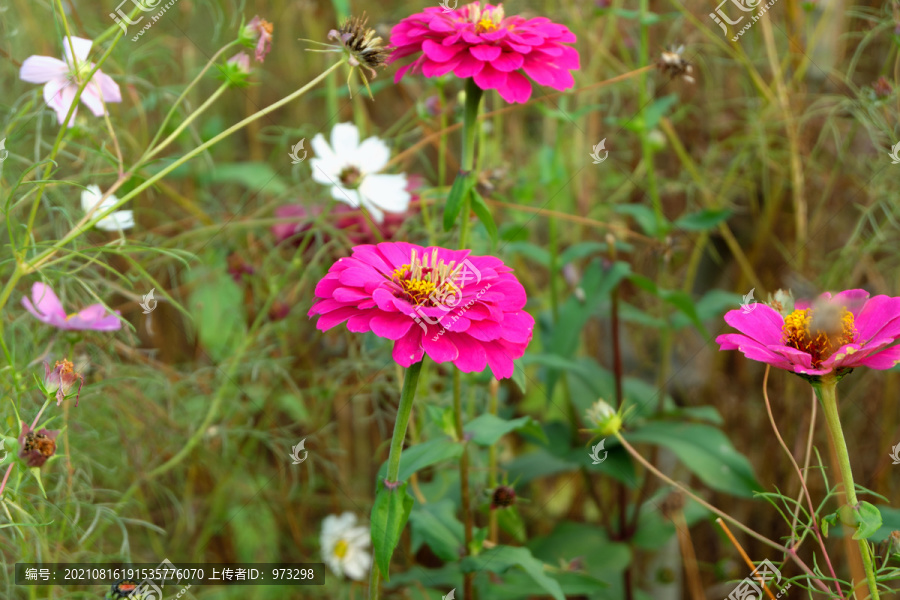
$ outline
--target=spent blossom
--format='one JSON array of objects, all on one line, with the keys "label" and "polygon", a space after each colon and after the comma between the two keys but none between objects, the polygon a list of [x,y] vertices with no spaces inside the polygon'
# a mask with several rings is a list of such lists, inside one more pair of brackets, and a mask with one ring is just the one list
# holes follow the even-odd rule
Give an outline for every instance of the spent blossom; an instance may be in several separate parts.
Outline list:
[{"label": "spent blossom", "polygon": [[77,407],[81,390],[84,384],[84,376],[74,371],[74,364],[66,359],[55,362],[55,368],[51,371],[48,361],[44,363],[45,371],[44,385],[47,392],[50,393],[56,392],[57,405],[59,406],[65,398],[76,381],[80,381],[76,396],[76,402],[75,406]]}]

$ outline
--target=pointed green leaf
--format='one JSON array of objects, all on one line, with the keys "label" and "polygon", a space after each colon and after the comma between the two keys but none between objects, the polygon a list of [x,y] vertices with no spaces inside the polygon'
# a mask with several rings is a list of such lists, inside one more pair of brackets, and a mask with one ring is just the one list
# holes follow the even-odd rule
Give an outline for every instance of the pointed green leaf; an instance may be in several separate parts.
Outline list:
[{"label": "pointed green leaf", "polygon": [[445,499],[438,502],[421,505],[417,505],[410,515],[410,521],[412,536],[412,545],[414,553],[424,542],[441,559],[448,562],[459,560],[460,552],[464,547],[464,526],[455,515],[455,505],[451,500]]},{"label": "pointed green leaf", "polygon": [[453,227],[462,208],[464,203],[464,199],[469,192],[473,179],[458,173],[448,195],[444,210],[443,223],[445,231],[450,231]]},{"label": "pointed green leaf", "polygon": [[514,431],[520,430],[546,442],[546,436],[538,423],[532,418],[527,416],[512,420],[505,420],[489,413],[485,413],[475,418],[464,427],[465,432],[472,435],[472,441],[481,446],[490,446],[496,443],[502,436]]},{"label": "pointed green leaf", "polygon": [[492,242],[495,246],[498,239],[498,230],[491,214],[490,210],[482,196],[473,188],[471,192],[472,202],[471,208],[481,222],[485,227]]},{"label": "pointed green leaf", "polygon": [[559,583],[546,573],[544,563],[533,557],[529,549],[522,547],[497,546],[476,556],[471,556],[462,560],[461,567],[464,572],[477,572],[485,570],[495,573],[501,574],[514,567],[519,567],[545,592],[556,600],[566,600]]},{"label": "pointed green leaf", "polygon": [[371,535],[376,562],[385,581],[389,581],[389,571],[391,558],[394,550],[399,543],[400,537],[409,517],[414,501],[412,497],[407,494],[408,483],[404,483],[392,490],[386,487],[380,481],[379,488],[372,510],[371,521]]},{"label": "pointed green leaf", "polygon": [[30,467],[29,470],[34,477],[38,484],[44,498],[47,499],[47,497],[42,481],[41,475],[41,471],[40,467]]},{"label": "pointed green leaf", "polygon": [[[463,446],[455,441],[444,438],[439,438],[410,447],[402,452],[398,477],[399,481],[406,481],[413,474],[422,469],[444,460],[453,459],[458,459],[462,453]],[[379,480],[385,479],[387,471],[387,462],[384,462],[379,471]]]}]

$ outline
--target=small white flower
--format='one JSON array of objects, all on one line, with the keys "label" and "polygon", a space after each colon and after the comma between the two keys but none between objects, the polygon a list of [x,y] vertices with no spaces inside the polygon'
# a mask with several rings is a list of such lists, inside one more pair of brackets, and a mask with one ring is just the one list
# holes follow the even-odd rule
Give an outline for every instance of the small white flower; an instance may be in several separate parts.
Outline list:
[{"label": "small white flower", "polygon": [[331,515],[325,518],[322,525],[321,542],[321,550],[324,561],[336,575],[342,575],[355,580],[364,580],[372,564],[372,557],[367,550],[371,541],[369,528],[356,526],[357,516],[350,512],[346,512],[339,516]]},{"label": "small white flower", "polygon": [[[111,195],[101,202],[102,193],[99,187],[95,185],[90,185],[86,190],[82,191],[81,198],[82,209],[86,214],[96,205],[100,202],[100,206],[94,214],[94,216],[104,211],[118,202],[117,196]],[[102,219],[95,224],[96,228],[106,231],[118,231],[132,228],[134,225],[133,210],[122,210],[113,212]]]},{"label": "small white flower", "polygon": [[313,179],[319,183],[331,186],[332,198],[355,207],[362,207],[369,211],[376,222],[381,223],[385,212],[402,213],[407,210],[411,197],[407,189],[407,178],[405,174],[378,174],[389,163],[390,151],[386,144],[376,137],[370,137],[360,143],[358,128],[351,123],[340,123],[332,129],[330,146],[322,134],[316,135],[311,144],[316,156],[311,161]]}]

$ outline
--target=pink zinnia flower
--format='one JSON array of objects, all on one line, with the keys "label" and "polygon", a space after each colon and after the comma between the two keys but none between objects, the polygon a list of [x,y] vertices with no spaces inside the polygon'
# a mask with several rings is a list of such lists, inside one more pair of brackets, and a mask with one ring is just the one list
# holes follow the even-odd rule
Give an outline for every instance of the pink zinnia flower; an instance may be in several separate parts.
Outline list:
[{"label": "pink zinnia flower", "polygon": [[490,256],[471,256],[468,250],[451,250],[438,247],[423,247],[403,242],[374,244],[354,247],[352,257],[339,259],[315,288],[317,300],[308,313],[310,317],[320,315],[317,328],[324,331],[346,321],[351,332],[373,332],[377,335],[395,341],[392,358],[405,368],[421,360],[426,353],[438,363],[450,361],[463,372],[480,372],[488,365],[496,378],[510,378],[514,369],[513,361],[523,355],[532,335],[534,320],[523,308],[527,300],[524,288],[500,259]]},{"label": "pink zinnia flower", "polygon": [[531,97],[532,87],[529,79],[558,90],[565,90],[574,86],[574,79],[570,71],[581,68],[577,50],[564,44],[576,42],[576,36],[566,27],[543,17],[528,19],[518,16],[504,17],[503,7],[474,2],[458,9],[448,11],[440,7],[431,7],[404,19],[393,28],[390,43],[395,49],[387,63],[422,52],[414,62],[401,68],[394,77],[397,82],[411,69],[415,72],[420,69],[427,78],[440,76],[450,72],[461,78],[472,78],[482,90],[495,89],[507,102],[524,103]]},{"label": "pink zinnia flower", "polygon": [[37,281],[33,286],[30,300],[26,297],[22,297],[22,304],[32,315],[43,322],[63,330],[84,330],[107,331],[117,330],[121,328],[121,323],[118,317],[120,311],[115,311],[115,314],[107,314],[106,308],[101,304],[93,304],[83,309],[79,312],[67,315],[59,299],[50,287]]},{"label": "pink zinnia flower", "polygon": [[[23,62],[20,72],[20,78],[29,83],[45,83],[43,94],[46,104],[57,113],[59,123],[62,124],[73,102],[78,89],[83,80],[95,66],[87,60],[93,41],[72,36],[70,45],[69,38],[63,38],[64,61],[45,56],[30,56]],[[98,69],[82,93],[80,99],[95,116],[103,116],[106,112],[104,103],[117,103],[122,101],[119,86],[108,76]],[[68,125],[72,127],[77,112],[76,108]]]},{"label": "pink zinnia flower", "polygon": [[738,349],[748,358],[802,375],[816,377],[833,373],[840,377],[856,367],[864,366],[881,370],[890,368],[900,362],[900,345],[891,346],[900,336],[900,297],[877,296],[870,299],[867,291],[858,289],[844,291],[832,297],[830,293],[825,293],[809,308],[799,308],[784,316],[775,308],[762,304],[750,304],[751,309],[729,311],[725,317],[726,322],[742,333],[721,335],[715,339],[721,350]]}]

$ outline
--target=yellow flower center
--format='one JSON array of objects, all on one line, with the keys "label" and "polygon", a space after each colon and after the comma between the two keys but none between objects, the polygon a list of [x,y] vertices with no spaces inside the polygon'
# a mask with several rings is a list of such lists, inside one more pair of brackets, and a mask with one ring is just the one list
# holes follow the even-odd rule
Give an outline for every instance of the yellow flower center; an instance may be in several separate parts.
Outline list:
[{"label": "yellow flower center", "polygon": [[418,258],[414,249],[409,263],[401,266],[394,270],[392,280],[402,288],[410,301],[417,306],[421,305],[434,306],[445,303],[444,299],[451,295],[455,296],[457,291],[464,286],[461,280],[457,286],[456,280],[459,270],[463,265],[456,266],[454,260],[447,263],[437,258],[437,250],[433,251],[431,256],[425,255]]},{"label": "yellow flower center", "polygon": [[342,559],[346,556],[349,549],[349,545],[347,541],[343,540],[339,540],[336,544],[333,551],[334,554],[337,558]]},{"label": "yellow flower center", "polygon": [[795,310],[785,317],[783,328],[783,344],[808,353],[812,356],[812,366],[817,368],[841,346],[845,344],[853,343],[857,334],[853,314],[845,308],[834,305],[825,305],[812,309]]},{"label": "yellow flower center", "polygon": [[498,27],[489,17],[485,16],[476,24],[476,31],[480,33],[488,32],[497,30]]}]

